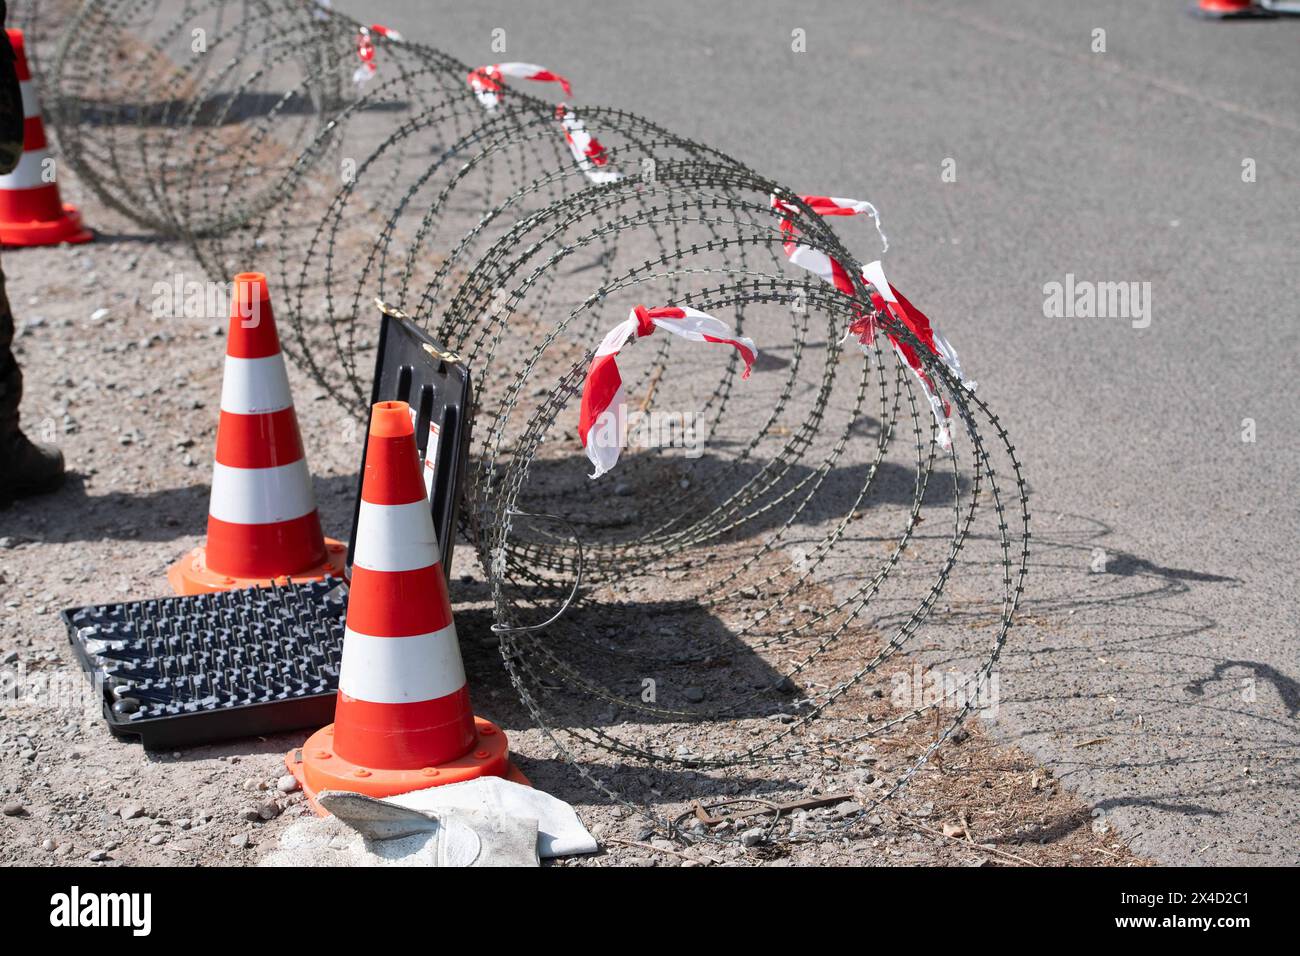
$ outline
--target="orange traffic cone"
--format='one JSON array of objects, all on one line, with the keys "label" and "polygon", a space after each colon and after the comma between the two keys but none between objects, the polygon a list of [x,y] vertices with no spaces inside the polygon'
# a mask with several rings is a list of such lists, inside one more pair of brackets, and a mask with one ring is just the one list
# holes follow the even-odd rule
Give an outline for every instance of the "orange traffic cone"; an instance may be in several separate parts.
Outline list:
[{"label": "orange traffic cone", "polygon": [[93,235],[83,227],[80,215],[75,207],[63,203],[53,174],[54,166],[49,154],[39,102],[27,61],[22,30],[8,29],[7,34],[15,54],[15,67],[20,84],[25,126],[23,153],[17,166],[10,174],[0,176],[0,244],[11,246],[40,246],[91,241]]},{"label": "orange traffic cone", "polygon": [[340,790],[381,797],[487,776],[505,776],[526,783],[509,764],[506,735],[492,723],[473,714],[428,499],[425,494],[409,405],[391,400],[373,405],[366,457],[334,723],[313,734],[301,749],[289,752],[285,762],[312,801],[323,790]]},{"label": "orange traffic cone", "polygon": [[1229,19],[1266,17],[1271,16],[1270,12],[1260,7],[1252,0],[1197,0],[1191,10],[1194,15],[1209,19]]},{"label": "orange traffic cone", "polygon": [[270,302],[266,276],[257,272],[235,276],[225,363],[206,544],[193,550],[168,569],[168,581],[177,594],[194,594],[296,580],[316,580],[331,576],[342,577],[346,547],[323,537]]}]

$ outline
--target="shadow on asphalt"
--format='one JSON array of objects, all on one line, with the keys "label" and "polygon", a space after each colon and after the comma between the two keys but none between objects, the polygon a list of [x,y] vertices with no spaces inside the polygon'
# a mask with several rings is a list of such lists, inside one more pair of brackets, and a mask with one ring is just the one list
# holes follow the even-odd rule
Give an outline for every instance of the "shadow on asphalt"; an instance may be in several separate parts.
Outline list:
[{"label": "shadow on asphalt", "polygon": [[[1206,821],[1196,840],[1230,851],[1238,842],[1231,837],[1233,812],[1245,801],[1252,806],[1282,806],[1300,784],[1300,686],[1297,676],[1242,656],[1215,659],[1202,652],[1211,634],[1235,633],[1233,621],[1205,612],[1224,603],[1228,592],[1244,585],[1235,577],[1172,567],[1104,547],[1113,530],[1101,521],[1068,515],[1034,539],[1029,590],[1002,668],[1003,705],[1014,710],[1015,740],[1032,749],[1056,754],[1051,766],[1064,782],[1088,789],[1088,782],[1104,781],[1114,795],[1093,805],[1094,817],[1125,808],[1145,808],[1169,815]],[[1091,570],[1098,548],[1107,550],[1103,572]],[[1022,686],[1046,689],[1033,695],[1015,692]]]}]

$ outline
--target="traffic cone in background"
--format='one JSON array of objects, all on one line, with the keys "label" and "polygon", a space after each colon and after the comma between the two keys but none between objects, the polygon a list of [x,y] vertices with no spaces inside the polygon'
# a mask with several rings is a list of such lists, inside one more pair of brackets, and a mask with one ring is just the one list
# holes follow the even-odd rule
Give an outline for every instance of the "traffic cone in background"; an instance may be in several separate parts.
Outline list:
[{"label": "traffic cone in background", "polygon": [[409,405],[393,400],[372,406],[334,723],[313,734],[301,749],[289,752],[285,762],[315,806],[315,795],[331,789],[384,797],[485,776],[502,776],[526,783],[509,762],[506,735],[491,722],[473,715],[430,507],[424,488]]},{"label": "traffic cone in background", "polygon": [[342,577],[346,547],[323,537],[270,302],[266,276],[255,272],[235,276],[228,335],[210,503],[206,545],[193,550],[169,568],[167,578],[177,594],[193,594],[297,580],[317,580],[330,576]]},{"label": "traffic cone in background", "polygon": [[1190,11],[1196,16],[1209,19],[1228,19],[1266,17],[1273,15],[1259,6],[1252,0],[1197,0]]},{"label": "traffic cone in background", "polygon": [[40,246],[91,241],[93,235],[83,227],[79,213],[75,207],[62,203],[57,183],[47,177],[52,169],[39,102],[25,53],[24,35],[21,30],[8,29],[7,34],[15,54],[15,67],[20,84],[25,128],[23,151],[20,161],[12,172],[0,177],[0,244],[10,246]]}]

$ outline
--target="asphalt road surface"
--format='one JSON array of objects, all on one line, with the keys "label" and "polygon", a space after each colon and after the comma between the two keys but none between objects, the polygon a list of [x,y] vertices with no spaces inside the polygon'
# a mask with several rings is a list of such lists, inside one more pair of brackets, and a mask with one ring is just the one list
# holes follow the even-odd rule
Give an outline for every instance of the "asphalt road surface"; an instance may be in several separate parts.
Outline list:
[{"label": "asphalt road surface", "polygon": [[[868,198],[880,208],[890,240],[889,278],[940,323],[1014,436],[1032,487],[1035,540],[1030,592],[1004,668],[998,731],[1043,757],[1139,850],[1171,863],[1299,863],[1300,657],[1294,568],[1297,555],[1297,279],[1300,269],[1300,20],[1211,24],[1186,16],[1186,0],[1022,0],[687,3],[371,0],[340,0],[342,11],[391,26],[475,65],[506,60],[539,62],[574,81],[574,102],[624,107],[723,150],[801,192]],[[1142,297],[1115,317],[1049,316],[1045,286],[1132,282]],[[864,245],[872,239],[866,224],[842,234]],[[506,52],[490,47],[496,28],[505,30]],[[804,31],[806,51],[795,52],[796,29]]]}]

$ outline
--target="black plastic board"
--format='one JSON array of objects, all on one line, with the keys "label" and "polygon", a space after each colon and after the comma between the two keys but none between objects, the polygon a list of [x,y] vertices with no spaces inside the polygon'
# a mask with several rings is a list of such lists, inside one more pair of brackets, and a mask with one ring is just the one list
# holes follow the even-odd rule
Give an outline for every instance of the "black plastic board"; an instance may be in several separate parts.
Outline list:
[{"label": "black plastic board", "polygon": [[114,734],[139,737],[146,749],[164,749],[323,725],[333,720],[346,602],[339,581],[323,581],[67,609],[62,614],[72,646],[91,681],[102,681],[105,717]]},{"label": "black plastic board", "polygon": [[[446,349],[398,310],[377,302],[382,318],[371,403],[400,400],[409,404],[415,417],[415,433],[430,499],[444,574],[450,579],[460,497],[469,448],[472,393],[469,371],[458,355]],[[363,447],[349,548],[349,567],[355,543],[366,451]]]}]

